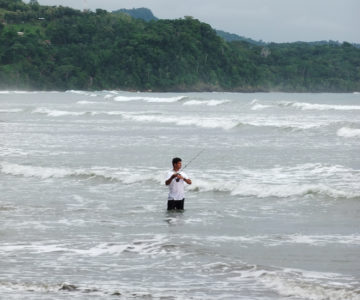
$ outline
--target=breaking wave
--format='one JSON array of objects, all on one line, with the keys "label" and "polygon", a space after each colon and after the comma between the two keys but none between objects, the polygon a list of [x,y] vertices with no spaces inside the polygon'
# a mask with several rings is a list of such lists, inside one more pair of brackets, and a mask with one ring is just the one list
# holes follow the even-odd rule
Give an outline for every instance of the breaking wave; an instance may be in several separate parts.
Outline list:
[{"label": "breaking wave", "polygon": [[[250,264],[243,262],[235,262],[231,263],[216,261],[211,263],[199,264],[187,267],[188,271],[194,272],[200,279],[206,276],[208,281],[212,278],[221,278],[232,285],[232,291],[241,292],[244,288],[259,289],[257,293],[261,292],[260,285],[275,292],[280,296],[299,299],[320,300],[360,300],[360,291],[351,276],[347,277],[335,273],[315,272],[297,269],[287,269]],[[183,289],[181,293],[173,297],[174,287],[170,285],[159,287],[159,282],[155,287],[144,284],[144,289],[127,285],[112,285],[102,284],[96,285],[75,284],[67,282],[59,283],[38,282],[33,281],[0,281],[0,289],[3,293],[14,292],[20,293],[29,292],[33,295],[46,296],[51,298],[62,295],[68,298],[75,298],[79,297],[78,293],[92,297],[101,297],[116,296],[128,299],[136,298],[157,299],[203,299],[204,295],[194,297],[188,282],[178,281],[191,290]],[[229,288],[229,284],[217,286],[217,293],[213,295],[206,295],[207,299],[229,298],[226,292]],[[157,247],[157,252],[166,253],[166,244],[161,251],[162,246],[161,242]],[[198,284],[205,285],[209,283],[201,280]],[[111,247],[111,245],[104,245],[101,247]],[[168,245],[170,249],[175,245]]]},{"label": "breaking wave", "polygon": [[295,269],[287,269],[257,265],[252,265],[244,263],[230,263],[216,262],[202,266],[208,272],[213,272],[223,276],[226,274],[232,274],[231,280],[233,284],[245,282],[250,279],[259,282],[267,288],[277,292],[279,295],[291,298],[296,296],[296,299],[325,300],[360,300],[360,291],[354,282],[352,277],[345,277],[340,274],[333,273],[317,272]]},{"label": "breaking wave", "polygon": [[149,112],[145,113],[138,112],[136,113],[121,111],[70,111],[56,110],[44,108],[38,108],[34,110],[33,109],[32,113],[44,114],[50,117],[77,116],[82,116],[86,115],[93,116],[100,115],[119,116],[126,120],[137,122],[148,122],[174,124],[180,126],[195,126],[203,128],[214,128],[231,129],[237,126],[243,125],[242,123],[235,120],[231,120],[222,118],[210,118],[202,117],[204,118],[194,117],[185,117],[165,116],[161,114]]},{"label": "breaking wave", "polygon": [[197,106],[201,105],[212,106],[216,106],[228,103],[231,101],[229,100],[190,100],[185,102],[184,101],[183,105],[190,106]]},{"label": "breaking wave", "polygon": [[203,128],[221,128],[226,130],[231,129],[241,124],[241,123],[235,120],[227,119],[223,118],[189,117],[184,116],[182,117],[155,115],[148,114],[148,115],[141,114],[135,115],[137,114],[123,114],[124,118],[132,121],[141,122],[147,122],[168,123],[172,123],[181,126],[195,126]]},{"label": "breaking wave", "polygon": [[[301,270],[285,269],[284,270],[266,271],[261,270],[257,272],[260,283],[261,281],[265,286],[278,292],[280,295],[288,297],[298,297],[303,299],[318,300],[342,300],[346,299],[351,300],[360,300],[360,290],[348,283],[342,283],[338,282],[332,283],[328,281],[330,280],[335,282],[340,275],[331,273],[309,272]],[[340,277],[339,281],[343,279]]]},{"label": "breaking wave", "polygon": [[23,109],[0,109],[0,113],[14,113],[23,112]]},{"label": "breaking wave", "polygon": [[124,168],[117,168],[99,167],[76,169],[61,167],[63,168],[55,167],[48,167],[23,165],[5,162],[0,162],[0,167],[1,173],[8,175],[28,177],[34,177],[44,179],[73,177],[81,179],[98,179],[110,181],[117,181],[125,184],[129,184],[146,181],[156,181],[160,183],[163,181],[162,174],[154,175],[154,170],[152,169],[142,171],[138,170],[131,170]]},{"label": "breaking wave", "polygon": [[[201,174],[195,174],[193,182],[189,189],[200,192],[224,192],[239,196],[254,196],[260,198],[272,197],[285,198],[294,196],[317,195],[321,195],[333,198],[356,198],[360,197],[360,171],[347,168],[339,165],[305,164],[292,167],[279,167],[268,169],[240,169],[225,173],[219,170],[214,170],[209,173],[217,173],[217,180],[210,179]],[[227,178],[237,178],[236,180]]]},{"label": "breaking wave", "polygon": [[95,97],[99,96],[95,93],[86,91],[78,90],[68,90],[64,92],[67,93],[71,93],[81,95],[93,97]]},{"label": "breaking wave", "polygon": [[138,101],[143,101],[151,103],[171,103],[176,102],[187,99],[187,97],[186,96],[166,97],[155,97],[137,96],[117,96],[112,99],[115,101],[121,102]]},{"label": "breaking wave", "polygon": [[[360,290],[356,285],[352,277],[346,277],[335,273],[315,272],[297,269],[287,269],[257,265],[253,265],[242,262],[227,263],[226,262],[217,261],[200,265],[188,266],[188,269],[201,277],[209,277],[220,278],[230,282],[234,291],[240,291],[245,288],[258,289],[260,285],[275,292],[281,296],[290,298],[316,300],[360,300]],[[160,288],[148,286],[145,282],[146,291],[138,287],[120,285],[119,287],[103,284],[90,286],[82,284],[75,284],[67,282],[59,283],[37,282],[33,280],[24,282],[20,281],[0,281],[0,289],[3,293],[14,292],[21,293],[30,292],[34,295],[44,296],[44,294],[51,298],[57,295],[67,295],[68,298],[76,298],[80,296],[76,293],[86,294],[90,297],[120,296],[128,299],[133,298],[160,299],[164,298],[169,299],[186,299],[190,298],[199,299],[203,299],[200,297],[192,297],[191,290],[183,292],[175,297],[169,295],[174,294],[174,289],[171,285]],[[206,296],[209,299],[218,299],[230,287],[227,285],[217,286],[217,292],[214,296],[210,294]],[[180,281],[187,288],[189,283]],[[160,251],[162,245],[160,244],[157,251]],[[201,280],[201,284],[206,283]]]},{"label": "breaking wave", "polygon": [[100,243],[96,245],[92,245],[91,247],[75,247],[71,244],[45,243],[37,242],[29,244],[6,244],[0,246],[0,253],[4,253],[22,251],[26,250],[29,253],[50,253],[57,252],[70,253],[75,255],[79,255],[93,257],[104,255],[109,255],[118,256],[124,253],[134,253],[142,255],[161,254],[167,254],[167,248],[171,249],[172,254],[174,254],[175,247],[169,247],[169,240],[163,235],[158,234],[150,237],[139,238],[129,242],[122,242]]},{"label": "breaking wave", "polygon": [[251,109],[252,110],[256,111],[257,110],[261,110],[271,107],[271,105],[266,105],[259,103],[259,100],[258,99],[254,99],[253,101],[252,99],[251,106],[252,104]]},{"label": "breaking wave", "polygon": [[318,120],[312,122],[304,122],[303,120],[286,118],[286,119],[262,117],[240,117],[234,116],[225,118],[221,117],[190,116],[173,116],[158,114],[143,114],[125,113],[125,112],[121,114],[124,119],[139,122],[145,122],[170,123],[180,126],[193,126],[210,129],[219,128],[226,130],[233,129],[237,127],[247,126],[258,127],[264,127],[295,130],[303,130],[317,128],[331,124],[331,123]]},{"label": "breaking wave", "polygon": [[65,298],[71,298],[74,296],[73,293],[80,293],[88,295],[97,296],[101,295],[104,296],[119,296],[123,294],[116,290],[109,290],[105,288],[89,287],[85,285],[73,284],[67,282],[59,283],[53,283],[28,281],[24,282],[18,281],[0,281],[0,291],[6,295],[7,292],[12,293],[16,291],[17,295],[16,299],[37,299],[29,296],[28,292],[33,296],[38,295],[41,299],[45,293],[47,298],[59,297],[63,298],[65,293],[72,292],[72,297],[68,296]]},{"label": "breaking wave", "polygon": [[226,192],[232,195],[245,197],[250,196],[254,196],[260,198],[274,197],[281,198],[286,198],[296,196],[317,195],[321,195],[333,198],[356,198],[360,197],[360,191],[346,190],[340,188],[334,188],[329,185],[319,183],[317,184],[272,184],[268,183],[264,184],[231,182],[219,181],[216,182],[203,180],[193,180],[193,184],[189,189],[194,191],[205,192]]},{"label": "breaking wave", "polygon": [[2,90],[4,91],[0,91],[0,94],[36,94],[41,93],[43,92],[37,91],[28,91],[12,90]]},{"label": "breaking wave", "polygon": [[184,115],[176,116],[154,111],[143,112],[109,111],[70,111],[49,109],[44,107],[42,107],[32,110],[32,113],[43,114],[52,117],[63,117],[70,116],[74,117],[81,116],[98,116],[100,115],[119,116],[126,120],[143,123],[149,122],[154,123],[161,123],[174,124],[180,126],[193,126],[210,129],[219,128],[226,130],[244,126],[261,127],[273,128],[289,130],[303,130],[314,129],[331,125],[332,124],[337,124],[340,122],[329,120],[317,119],[305,120],[289,116],[282,117],[276,116],[248,115],[244,116],[232,115],[228,117],[205,116],[199,115]]},{"label": "breaking wave", "polygon": [[205,240],[212,242],[238,242],[245,247],[251,244],[260,244],[265,245],[268,247],[275,247],[285,245],[296,245],[300,244],[314,246],[327,246],[331,244],[347,245],[356,247],[360,245],[360,235],[356,234],[348,235],[314,235],[292,234],[274,234],[272,235],[254,235],[238,236],[240,235],[232,236],[207,236]]},{"label": "breaking wave", "polygon": [[48,116],[54,117],[69,116],[80,116],[85,115],[90,113],[88,112],[79,112],[71,111],[55,110],[44,108],[38,108],[34,110],[33,109],[32,113],[45,114]]},{"label": "breaking wave", "polygon": [[354,105],[337,105],[321,104],[317,104],[301,102],[279,102],[280,106],[292,107],[297,108],[303,110],[339,110],[343,111],[356,110],[360,110],[360,106]]},{"label": "breaking wave", "polygon": [[78,101],[77,104],[85,105],[100,104],[100,103],[103,104],[103,102],[89,101],[84,100],[82,101]]},{"label": "breaking wave", "polygon": [[337,135],[341,137],[349,138],[356,137],[360,137],[360,129],[350,128],[346,127],[342,127],[337,131]]},{"label": "breaking wave", "polygon": [[[228,193],[234,196],[253,196],[259,198],[275,197],[280,198],[286,198],[295,196],[316,195],[321,195],[332,198],[360,198],[360,171],[346,168],[341,166],[326,166],[319,164],[306,164],[293,167],[280,167],[269,169],[240,169],[232,171],[210,170],[203,172],[192,171],[193,184],[187,187],[188,191],[199,192],[221,192]],[[74,169],[64,167],[60,168],[22,165],[5,162],[0,162],[1,173],[14,176],[33,177],[44,179],[73,177],[80,179],[93,179],[120,182],[124,184],[131,184],[145,182],[162,185],[164,180],[164,171],[152,168],[147,169],[98,167]],[[212,179],[215,172],[217,180]],[[237,178],[235,180],[228,178]]]}]

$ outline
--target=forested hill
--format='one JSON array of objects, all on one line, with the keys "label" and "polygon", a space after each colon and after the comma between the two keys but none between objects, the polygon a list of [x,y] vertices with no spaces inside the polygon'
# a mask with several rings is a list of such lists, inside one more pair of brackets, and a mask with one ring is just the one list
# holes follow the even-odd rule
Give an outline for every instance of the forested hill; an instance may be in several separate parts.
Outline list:
[{"label": "forested hill", "polygon": [[155,21],[159,19],[155,17],[150,9],[146,8],[135,8],[133,9],[122,9],[111,12],[114,13],[123,13],[127,14],[136,19],[141,19],[148,22],[149,21]]},{"label": "forested hill", "polygon": [[347,43],[339,45],[309,45],[305,43],[256,45],[245,42],[227,42],[218,36],[210,26],[190,17],[176,20],[162,20],[146,22],[122,13],[113,14],[99,9],[94,12],[83,12],[65,7],[41,6],[34,0],[27,5],[20,0],[0,0],[0,89],[30,89],[51,90],[80,89],[114,89],[168,91],[204,91],[208,90],[251,91],[348,92],[360,90],[360,50]]},{"label": "forested hill", "polygon": [[[147,8],[135,8],[131,9],[121,9],[114,11],[111,12],[114,13],[125,13],[136,19],[141,19],[148,22],[151,21],[155,21],[159,20],[158,18],[154,16],[151,10]],[[243,41],[248,42],[251,44],[260,45],[265,47],[266,43],[261,41],[256,41],[252,39],[244,37],[221,30],[216,30],[217,35],[218,35],[227,41]]]}]

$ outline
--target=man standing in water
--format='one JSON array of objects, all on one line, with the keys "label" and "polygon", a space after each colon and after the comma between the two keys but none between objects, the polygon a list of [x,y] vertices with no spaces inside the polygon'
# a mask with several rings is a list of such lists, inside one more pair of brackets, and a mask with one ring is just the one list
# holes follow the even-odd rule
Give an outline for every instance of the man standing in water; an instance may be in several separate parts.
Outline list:
[{"label": "man standing in water", "polygon": [[192,182],[184,172],[180,171],[182,166],[182,162],[180,158],[177,157],[172,160],[173,169],[168,172],[167,179],[165,182],[166,186],[169,186],[169,190],[167,210],[184,210],[184,182],[190,185]]}]

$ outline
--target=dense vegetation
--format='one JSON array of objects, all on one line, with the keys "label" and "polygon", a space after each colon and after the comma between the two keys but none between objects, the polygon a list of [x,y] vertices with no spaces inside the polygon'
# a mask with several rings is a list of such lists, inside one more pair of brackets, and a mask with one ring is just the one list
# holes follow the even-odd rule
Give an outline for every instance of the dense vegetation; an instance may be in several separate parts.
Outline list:
[{"label": "dense vegetation", "polygon": [[260,46],[266,46],[266,43],[262,41],[258,41],[231,33],[220,30],[216,30],[217,34],[225,40],[229,42],[238,41],[244,41],[249,43],[252,44]]},{"label": "dense vegetation", "polygon": [[141,19],[148,22],[149,21],[156,21],[159,19],[155,17],[150,9],[146,8],[134,8],[132,9],[122,9],[111,12],[114,13],[123,13],[127,14],[132,17],[136,19]]},{"label": "dense vegetation", "polygon": [[279,90],[283,91],[344,92],[360,90],[360,50],[347,43],[340,45],[329,44],[317,45],[304,43],[255,45],[246,42],[236,41],[230,43],[219,37],[210,26],[190,17],[176,20],[160,20],[147,22],[133,18],[124,13],[110,13],[99,9],[94,12],[83,12],[65,7],[41,6],[34,0],[27,4],[19,0],[0,0],[0,88],[55,90],[76,89],[115,89],[171,91],[200,90],[264,91]]}]

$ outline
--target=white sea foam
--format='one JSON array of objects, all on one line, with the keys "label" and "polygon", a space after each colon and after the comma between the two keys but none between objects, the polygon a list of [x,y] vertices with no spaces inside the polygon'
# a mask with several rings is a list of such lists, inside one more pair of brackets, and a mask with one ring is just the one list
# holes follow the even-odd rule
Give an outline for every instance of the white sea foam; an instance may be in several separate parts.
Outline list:
[{"label": "white sea foam", "polygon": [[272,106],[260,104],[258,103],[259,104],[254,104],[251,108],[251,110],[262,110],[270,107]]},{"label": "white sea foam", "polygon": [[102,243],[88,249],[75,249],[71,248],[66,250],[76,254],[90,256],[110,255],[117,256],[122,254],[126,252],[130,253],[134,253],[144,255],[150,255],[154,254],[159,255],[169,253],[166,250],[167,243],[164,237],[160,235],[156,235],[154,238],[144,239],[136,239],[129,243]]},{"label": "white sea foam", "polygon": [[124,113],[123,116],[126,119],[139,122],[173,123],[179,126],[193,126],[212,129],[213,128],[221,128],[227,130],[242,126],[266,127],[270,127],[283,129],[302,130],[317,128],[331,124],[331,121],[327,120],[313,120],[311,123],[301,119],[288,117],[282,118],[273,118],[266,116],[230,116],[226,118],[220,117],[193,116],[185,115],[176,116],[156,114],[150,114],[142,115],[144,114]]},{"label": "white sea foam", "polygon": [[[58,292],[61,288],[61,284],[50,284],[48,283],[40,284],[28,282],[9,282],[1,281],[0,284],[0,289],[4,292],[17,292],[28,291],[34,293],[34,292],[41,293]],[[22,297],[18,296],[17,299],[21,298]]]},{"label": "white sea foam", "polygon": [[22,165],[4,162],[0,162],[1,171],[3,174],[19,176],[30,177],[38,177],[43,179],[48,178],[61,178],[72,175],[78,173],[68,168],[56,168],[44,167],[32,166]]},{"label": "white sea foam", "polygon": [[21,112],[24,110],[22,109],[0,109],[0,113],[16,113]]},{"label": "white sea foam", "polygon": [[[219,128],[227,130],[242,126],[269,127],[284,129],[301,130],[305,130],[330,125],[332,121],[319,119],[310,121],[286,116],[282,118],[265,116],[239,116],[233,115],[225,118],[223,117],[218,117],[194,115],[183,115],[177,116],[167,115],[157,112],[140,112],[112,111],[69,111],[50,109],[41,107],[31,111],[34,113],[45,114],[50,117],[75,116],[80,116],[87,115],[91,116],[102,115],[118,115],[127,120],[143,123],[149,122],[156,123],[163,123],[174,124],[180,126],[193,126],[210,129]],[[89,103],[81,101],[83,104]],[[93,104],[97,102],[89,102]]]},{"label": "white sea foam", "polygon": [[168,123],[172,123],[181,126],[195,126],[205,128],[215,128],[230,129],[236,127],[238,124],[238,122],[229,119],[219,118],[193,117],[181,116],[177,117],[173,116],[153,115],[149,114],[145,115],[137,114],[123,114],[123,117],[126,119],[139,122],[149,122]]},{"label": "white sea foam", "polygon": [[289,130],[306,130],[323,127],[331,125],[333,121],[328,119],[312,118],[298,118],[297,116],[289,115],[267,115],[257,114],[255,115],[247,115],[241,116],[237,118],[241,125],[245,125],[257,127],[269,127]]},{"label": "white sea foam", "polygon": [[345,244],[354,246],[356,245],[360,245],[360,237],[358,234],[348,235],[309,235],[296,234],[288,236],[289,243],[304,244],[308,244],[312,245],[321,246],[329,244]]},{"label": "white sea foam", "polygon": [[125,168],[94,167],[90,168],[75,169],[64,167],[48,167],[23,165],[5,162],[0,162],[0,169],[1,173],[14,176],[33,177],[44,179],[53,178],[75,177],[88,179],[91,178],[95,178],[112,181],[115,180],[127,184],[132,184],[147,181],[154,181],[161,184],[163,180],[161,171],[152,169],[154,168],[137,170],[136,168],[132,170]]},{"label": "white sea foam", "polygon": [[64,92],[67,93],[71,93],[83,95],[88,95],[88,92],[79,90],[68,90]]},{"label": "white sea foam", "polygon": [[85,105],[90,104],[90,105],[95,104],[103,104],[103,102],[94,101],[90,101],[84,100],[82,101],[78,101],[77,104]]},{"label": "white sea foam", "polygon": [[248,185],[242,184],[238,184],[231,192],[232,195],[250,196],[256,196],[261,198],[272,197],[277,197],[284,198],[294,196],[302,196],[306,195],[313,194],[323,195],[335,198],[339,198],[343,197],[347,198],[360,197],[360,192],[344,191],[337,189],[331,187],[331,186],[318,183],[319,184],[288,184],[282,185],[256,184]]},{"label": "white sea foam", "polygon": [[253,280],[261,284],[267,289],[273,290],[283,297],[300,299],[323,300],[360,300],[360,294],[353,277],[340,274],[327,272],[320,272],[308,271],[297,269],[270,267],[255,265],[251,265],[244,263],[228,263],[216,262],[202,266],[208,272],[214,272],[223,276],[230,273],[233,275],[228,279],[234,283],[248,283]]},{"label": "white sea foam", "polygon": [[140,122],[165,123],[174,124],[180,126],[193,126],[210,129],[220,128],[225,130],[229,130],[238,127],[243,126],[266,127],[271,127],[285,129],[310,129],[328,125],[328,122],[323,123],[319,121],[312,123],[308,123],[301,120],[291,119],[274,119],[263,117],[242,118],[234,116],[226,118],[218,117],[194,116],[176,116],[157,114],[139,114],[122,112],[121,114],[123,118],[133,121]]},{"label": "white sea foam", "polygon": [[261,244],[267,247],[275,247],[283,245],[295,245],[299,244],[315,246],[328,246],[332,244],[347,245],[355,247],[360,245],[360,235],[356,234],[348,235],[342,235],[338,234],[330,235],[315,235],[293,234],[288,235],[282,234],[278,234],[274,235],[269,235],[235,236],[207,236],[205,239],[211,242],[239,242],[242,246],[246,247],[250,244]]},{"label": "white sea foam", "polygon": [[289,116],[282,117],[262,116],[239,116],[233,115],[226,118],[222,117],[217,117],[194,115],[186,115],[176,116],[157,114],[145,114],[124,113],[123,117],[130,120],[140,122],[170,123],[181,126],[194,126],[204,128],[221,128],[227,130],[242,126],[265,127],[296,130],[305,130],[322,127],[330,125],[332,121],[320,119],[312,120],[301,119]]},{"label": "white sea foam", "polygon": [[37,94],[40,92],[36,91],[12,91],[16,94]]},{"label": "white sea foam", "polygon": [[186,96],[168,97],[156,97],[138,96],[117,96],[113,99],[116,101],[120,102],[137,101],[143,101],[151,103],[170,103],[177,102],[183,100],[187,98]]},{"label": "white sea foam", "polygon": [[[324,166],[320,164],[306,164],[293,167],[280,167],[269,169],[240,169],[227,172],[223,170],[210,170],[198,173],[194,171],[194,175],[193,184],[187,188],[191,191],[204,192],[224,192],[236,196],[254,196],[260,198],[272,197],[285,198],[296,196],[315,195],[321,195],[333,198],[353,198],[360,197],[360,171],[350,169],[340,166]],[[64,167],[60,168],[22,165],[5,162],[0,162],[1,173],[14,176],[35,177],[43,179],[52,178],[62,178],[66,177],[103,179],[111,181],[115,180],[124,184],[133,184],[147,181],[150,183],[162,184],[163,180],[163,175],[161,170],[146,169],[137,169],[97,167],[78,169],[73,169]],[[217,173],[216,180],[213,180],[211,174]]]},{"label": "white sea foam", "polygon": [[191,100],[184,102],[183,105],[192,106],[204,105],[209,106],[216,106],[228,103],[231,101],[229,100]]},{"label": "white sea foam", "polygon": [[121,96],[117,96],[113,99],[116,101],[121,102],[138,101],[139,101],[143,99],[142,97],[136,97],[132,96],[134,97]]},{"label": "white sea foam", "polygon": [[69,111],[55,110],[44,108],[38,108],[34,110],[33,109],[32,113],[46,114],[48,116],[52,117],[71,116],[79,116],[84,115],[89,113],[87,112],[79,112]]},{"label": "white sea foam", "polygon": [[349,138],[356,137],[360,137],[360,129],[350,128],[346,127],[342,127],[337,131],[337,135],[341,137]]},{"label": "white sea foam", "polygon": [[360,190],[343,190],[339,188],[334,188],[329,185],[319,183],[317,184],[312,184],[270,183],[258,184],[253,182],[249,183],[247,179],[246,182],[222,181],[224,180],[215,181],[193,180],[193,184],[189,189],[194,191],[207,192],[213,191],[214,192],[227,192],[235,196],[255,196],[260,198],[273,197],[285,198],[295,196],[302,196],[314,194],[337,198],[353,198],[360,197]]},{"label": "white sea foam", "polygon": [[69,90],[65,91],[65,93],[69,93],[73,94],[82,95],[89,97],[97,97],[98,95],[98,94],[91,92],[79,90]]},{"label": "white sea foam", "polygon": [[44,92],[40,91],[31,91],[15,90],[3,90],[5,91],[0,91],[0,94],[17,94],[19,95],[24,94],[22,95],[31,94],[48,93],[61,93],[58,91],[48,91]]},{"label": "white sea foam", "polygon": [[0,156],[24,156],[29,154],[28,152],[22,151],[24,150],[9,147],[1,146],[0,144]]},{"label": "white sea foam", "polygon": [[[202,173],[194,175],[193,183],[188,189],[203,192],[225,192],[239,196],[255,196],[260,198],[271,197],[285,198],[294,196],[317,195],[321,195],[334,198],[353,198],[360,197],[360,171],[351,169],[338,165],[307,164],[304,164],[293,167],[279,167],[267,169],[238,169],[227,173],[221,170],[213,170],[208,174],[217,173],[217,179],[213,181],[212,176],[208,178]],[[237,177],[237,180],[232,179]]]},{"label": "white sea foam", "polygon": [[281,107],[282,106],[288,106],[301,109],[302,110],[340,110],[344,111],[353,110],[360,110],[360,106],[354,105],[340,105],[320,104],[301,102],[280,102]]},{"label": "white sea foam", "polygon": [[91,115],[101,115],[103,114],[111,116],[122,116],[127,114],[131,114],[132,113],[127,113],[123,111],[101,111],[97,112],[91,112]]},{"label": "white sea foam", "polygon": [[[75,293],[80,293],[88,295],[88,297],[105,298],[111,295],[120,295],[118,291],[103,286],[97,287],[90,287],[85,284],[83,285],[76,283],[76,285],[68,282],[56,283],[49,283],[47,279],[42,282],[37,282],[35,278],[29,282],[28,280],[24,281],[20,279],[15,281],[0,281],[0,289],[2,294],[8,299],[41,299],[45,296],[47,299],[68,298],[67,293],[71,292],[72,294],[71,298],[78,298]],[[128,293],[128,298],[133,298],[135,293]],[[125,295],[127,293],[122,291],[121,295]],[[139,293],[139,297],[141,297],[141,293]]]},{"label": "white sea foam", "polygon": [[271,105],[266,105],[259,103],[259,100],[257,99],[253,99],[251,102],[251,110],[261,110],[271,107]]},{"label": "white sea foam", "polygon": [[309,272],[298,270],[287,269],[283,271],[268,271],[258,272],[259,274],[258,279],[267,287],[277,291],[280,295],[288,297],[294,297],[313,300],[345,300],[343,299],[352,300],[360,300],[360,296],[359,291],[347,284],[337,283],[339,284],[328,283],[330,278],[332,282],[337,279],[338,276],[340,280],[344,279],[340,275],[331,273]]},{"label": "white sea foam", "polygon": [[126,252],[144,255],[158,254],[156,255],[165,254],[171,252],[174,256],[179,254],[176,247],[172,247],[171,243],[162,235],[158,234],[148,238],[139,239],[135,239],[129,242],[117,243],[113,242],[109,243],[100,243],[94,246],[90,247],[83,245],[75,245],[52,243],[51,242],[45,243],[35,242],[24,244],[26,243],[16,244],[4,244],[0,246],[0,253],[18,252],[37,253],[54,253],[52,252],[63,253],[66,255],[71,254],[94,257],[104,255],[118,256]]}]

